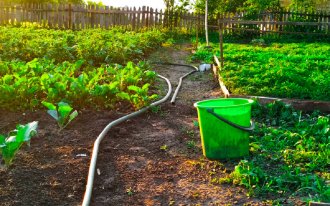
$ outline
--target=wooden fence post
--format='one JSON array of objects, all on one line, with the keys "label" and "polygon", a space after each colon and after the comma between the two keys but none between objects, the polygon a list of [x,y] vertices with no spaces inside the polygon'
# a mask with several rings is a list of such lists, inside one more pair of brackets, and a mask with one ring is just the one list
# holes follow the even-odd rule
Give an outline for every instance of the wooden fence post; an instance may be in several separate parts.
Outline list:
[{"label": "wooden fence post", "polygon": [[136,23],[137,27],[136,25],[137,30],[139,30],[141,23],[141,14],[142,10],[141,12],[141,7],[139,7],[137,15],[137,21]]},{"label": "wooden fence post", "polygon": [[163,18],[163,11],[161,8],[158,15],[158,22],[159,28],[162,28],[163,26],[163,21],[164,23]]},{"label": "wooden fence post", "polygon": [[146,8],[144,5],[142,8],[142,21],[141,24],[143,28],[145,25],[145,12]]},{"label": "wooden fence post", "polygon": [[157,28],[157,27],[159,23],[159,14],[158,9],[156,9],[154,15],[155,13],[154,24],[156,28]]},{"label": "wooden fence post", "polygon": [[68,6],[68,28],[71,29],[72,29],[72,7],[71,2]]},{"label": "wooden fence post", "polygon": [[221,70],[224,66],[224,57],[223,52],[224,54],[223,49],[223,19],[222,15],[218,15],[218,20],[219,34],[219,38],[220,54],[220,62]]},{"label": "wooden fence post", "polygon": [[197,21],[196,28],[196,48],[195,48],[197,52],[199,40],[199,25],[200,27],[199,22],[199,14],[198,13],[196,14],[195,15]]},{"label": "wooden fence post", "polygon": [[149,21],[149,25],[150,27],[154,27],[154,13],[153,8],[150,8]]},{"label": "wooden fence post", "polygon": [[132,31],[135,31],[136,23],[136,16],[137,14],[136,7],[132,7],[130,10],[132,11],[130,22],[131,21],[130,25],[131,23],[131,27]]}]

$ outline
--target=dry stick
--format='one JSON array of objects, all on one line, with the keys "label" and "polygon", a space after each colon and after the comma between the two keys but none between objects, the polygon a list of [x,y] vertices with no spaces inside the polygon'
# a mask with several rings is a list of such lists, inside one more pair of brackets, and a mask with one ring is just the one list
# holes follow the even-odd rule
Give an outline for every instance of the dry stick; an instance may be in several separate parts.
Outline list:
[{"label": "dry stick", "polygon": [[[223,79],[220,74],[220,72],[218,72],[218,79],[220,87],[225,96],[225,98],[227,98],[231,95],[230,94],[224,83],[222,79]],[[214,59],[218,67],[221,68],[221,65],[217,57],[214,54]]]},{"label": "dry stick", "polygon": [[310,206],[330,206],[330,203],[314,202],[310,202],[309,205]]}]

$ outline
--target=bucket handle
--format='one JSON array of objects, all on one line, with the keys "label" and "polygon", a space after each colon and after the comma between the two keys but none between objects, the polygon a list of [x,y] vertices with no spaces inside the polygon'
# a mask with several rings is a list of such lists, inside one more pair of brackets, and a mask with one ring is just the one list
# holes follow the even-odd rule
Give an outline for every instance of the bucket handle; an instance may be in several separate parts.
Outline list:
[{"label": "bucket handle", "polygon": [[215,109],[207,108],[206,111],[214,116],[220,120],[230,125],[231,125],[231,126],[244,131],[253,131],[255,127],[255,125],[253,121],[251,119],[250,123],[250,127],[247,127],[241,126],[230,121],[215,113],[214,110]]}]

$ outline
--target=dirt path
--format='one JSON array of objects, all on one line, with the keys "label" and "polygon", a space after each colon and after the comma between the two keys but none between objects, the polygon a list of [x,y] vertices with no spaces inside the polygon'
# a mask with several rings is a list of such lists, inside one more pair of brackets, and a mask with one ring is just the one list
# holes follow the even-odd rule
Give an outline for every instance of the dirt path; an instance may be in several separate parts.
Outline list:
[{"label": "dirt path", "polygon": [[[218,171],[230,172],[233,167],[233,162],[225,162],[226,166],[219,162],[206,160],[202,155],[200,144],[199,130],[193,123],[198,120],[196,110],[193,106],[193,102],[204,99],[219,97],[221,94],[210,72],[196,73],[186,79],[177,98],[176,104],[172,105],[168,102],[161,106],[161,110],[155,113],[150,112],[121,126],[115,134],[105,141],[100,153],[101,155],[98,166],[101,174],[96,180],[93,202],[93,205],[210,205],[223,205],[227,204],[238,205],[248,204],[257,205],[260,201],[247,199],[243,189],[223,185],[211,184],[211,179],[223,175]],[[189,54],[186,45],[176,49],[164,49],[156,53],[152,58],[173,63],[186,63],[186,59]],[[175,90],[180,76],[190,71],[190,68],[179,66],[160,66],[155,69],[160,74],[169,78]]]},{"label": "dirt path", "polygon": [[[212,183],[212,179],[223,176],[232,171],[233,167],[237,162],[233,161],[220,162],[207,160],[202,156],[199,130],[194,124],[197,119],[197,113],[192,103],[204,99],[213,98],[221,96],[217,83],[212,80],[213,76],[209,73],[195,73],[186,79],[174,105],[168,102],[134,119],[128,121],[112,129],[102,143],[97,164],[97,174],[95,179],[92,202],[93,206],[110,205],[235,205],[268,205],[260,200],[247,198],[245,189],[228,185],[221,185]],[[83,197],[91,154],[93,142],[105,126],[111,121],[123,115],[115,112],[101,111],[81,111],[77,119],[65,130],[59,133],[56,123],[43,111],[20,113],[0,112],[0,134],[14,127],[18,123],[25,123],[36,120],[40,121],[38,137],[32,140],[30,149],[24,149],[18,155],[13,166],[8,171],[0,170],[0,205],[10,206],[15,205],[80,205]],[[158,60],[176,63],[185,63],[189,54],[188,45],[183,45],[173,49],[167,48],[161,49],[152,56],[150,60]],[[155,68],[157,72],[169,78],[175,88],[181,75],[191,70],[190,68],[174,66],[160,66]],[[165,84],[161,84],[160,88],[166,88]]]}]

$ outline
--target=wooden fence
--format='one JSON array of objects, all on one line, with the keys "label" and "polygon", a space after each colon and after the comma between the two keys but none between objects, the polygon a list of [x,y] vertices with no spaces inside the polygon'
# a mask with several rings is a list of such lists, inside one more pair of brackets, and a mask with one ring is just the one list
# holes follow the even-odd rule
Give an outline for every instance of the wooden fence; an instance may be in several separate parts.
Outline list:
[{"label": "wooden fence", "polygon": [[201,18],[197,18],[197,15],[192,13],[184,13],[180,14],[176,13],[168,13],[164,11],[147,7],[137,8],[115,8],[107,6],[98,6],[76,5],[68,4],[64,5],[48,4],[21,4],[7,3],[0,1],[0,25],[16,24],[21,24],[27,22],[35,22],[42,25],[46,25],[51,28],[81,29],[90,28],[95,28],[99,27],[108,29],[114,26],[123,26],[135,30],[147,27],[184,27],[191,31],[194,28],[196,24]]},{"label": "wooden fence", "polygon": [[[0,0],[0,25],[17,24],[22,24],[26,22],[34,22],[50,28],[82,29],[89,28],[110,28],[114,26],[121,26],[135,30],[152,27],[177,27],[186,28],[189,32],[197,27],[200,32],[204,26],[203,15],[186,12],[180,13],[168,12],[147,7],[137,8],[120,8],[79,5],[65,4],[67,5],[43,4],[22,4],[6,3]],[[330,14],[326,14],[321,12],[317,13],[302,11],[297,12],[289,11],[281,11],[277,12],[267,12],[261,13],[251,20],[247,20],[247,13],[229,13],[218,15],[217,18],[210,19],[210,28],[221,28],[226,35],[240,30],[256,32],[263,34],[270,32],[283,33],[326,34],[330,34]]]},{"label": "wooden fence", "polygon": [[222,27],[222,28],[226,34],[232,33],[238,30],[257,32],[264,34],[270,32],[274,33],[313,34],[330,34],[330,14],[322,13],[323,12],[315,13],[302,12],[284,11],[279,12],[265,12],[261,13],[253,20],[246,20],[246,13],[238,13],[232,14],[228,13],[219,15],[213,22],[218,22],[210,27]]}]

